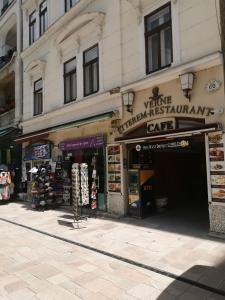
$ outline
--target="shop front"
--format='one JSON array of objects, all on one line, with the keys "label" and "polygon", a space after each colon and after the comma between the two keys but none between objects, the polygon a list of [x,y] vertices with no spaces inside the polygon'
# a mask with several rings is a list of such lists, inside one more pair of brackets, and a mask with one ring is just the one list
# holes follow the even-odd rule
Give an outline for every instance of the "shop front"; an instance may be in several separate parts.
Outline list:
[{"label": "shop front", "polygon": [[[136,91],[132,114],[126,110],[118,128],[118,133],[115,139],[116,143],[123,150],[121,174],[122,178],[122,189],[125,211],[128,216],[141,218],[159,216],[162,220],[171,214],[173,221],[177,219],[188,218],[191,224],[195,217],[200,226],[202,225],[214,232],[225,232],[225,222],[221,221],[225,216],[225,202],[224,135],[223,131],[224,125],[223,115],[224,107],[222,89],[210,94],[201,90],[201,86],[197,86],[193,97],[190,102],[181,95],[177,81],[172,81],[156,87]],[[202,72],[199,76],[200,83],[211,78],[204,77]]]},{"label": "shop front", "polygon": [[[85,208],[95,210],[106,211],[106,202],[105,179],[105,140],[103,135],[99,135],[97,136],[92,136],[79,138],[71,140],[65,140],[59,143],[59,149],[62,151],[63,167],[67,174],[69,181],[71,181],[71,170],[74,163],[78,164],[81,172],[81,190],[82,188],[82,182],[87,183],[87,187],[88,199],[82,202]],[[82,166],[86,166],[87,171],[82,173]]]}]

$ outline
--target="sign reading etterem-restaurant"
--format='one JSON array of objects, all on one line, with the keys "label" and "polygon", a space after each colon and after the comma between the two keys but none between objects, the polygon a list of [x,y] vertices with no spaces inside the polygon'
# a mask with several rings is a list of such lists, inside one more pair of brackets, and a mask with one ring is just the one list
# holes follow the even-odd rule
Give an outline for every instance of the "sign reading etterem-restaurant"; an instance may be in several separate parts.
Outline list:
[{"label": "sign reading etterem-restaurant", "polygon": [[[177,105],[172,103],[172,96],[163,96],[161,93],[160,95],[157,87],[152,89],[153,96],[149,97],[149,100],[144,102],[144,110],[130,118],[118,127],[118,130],[120,134],[124,133],[126,131],[131,127],[137,123],[144,120],[160,118],[169,115],[183,115],[188,116],[186,115],[193,116],[207,116],[211,115],[212,107],[202,106],[201,105],[197,106],[188,104],[181,104]],[[147,130],[148,132],[155,131],[148,128]],[[166,128],[161,129],[166,131]],[[169,123],[173,126],[171,122]]]}]

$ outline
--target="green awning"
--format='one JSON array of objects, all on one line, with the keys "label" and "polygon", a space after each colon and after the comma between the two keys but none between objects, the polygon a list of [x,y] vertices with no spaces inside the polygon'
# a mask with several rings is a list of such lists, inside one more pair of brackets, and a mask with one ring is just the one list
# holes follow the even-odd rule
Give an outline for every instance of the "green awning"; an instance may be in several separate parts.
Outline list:
[{"label": "green awning", "polygon": [[53,132],[61,129],[65,129],[74,127],[78,127],[93,123],[97,122],[98,121],[103,121],[112,118],[112,117],[114,113],[112,112],[106,112],[101,114],[89,117],[87,117],[83,119],[77,120],[67,123],[61,125],[57,125],[50,130],[50,132]]},{"label": "green awning", "polygon": [[7,128],[0,128],[0,139],[3,138],[7,137],[7,136],[12,134],[10,133],[13,133],[18,130],[19,129],[17,129],[13,127],[9,127]]}]

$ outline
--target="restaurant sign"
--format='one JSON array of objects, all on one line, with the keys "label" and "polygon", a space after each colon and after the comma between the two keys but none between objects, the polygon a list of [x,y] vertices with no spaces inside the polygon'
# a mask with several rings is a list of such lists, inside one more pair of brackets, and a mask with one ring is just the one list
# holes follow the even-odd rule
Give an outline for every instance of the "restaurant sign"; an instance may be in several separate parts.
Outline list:
[{"label": "restaurant sign", "polygon": [[103,146],[104,144],[104,140],[103,136],[91,136],[93,137],[88,137],[71,140],[64,141],[59,144],[59,146],[60,150],[65,151],[76,150],[92,148],[98,148]]},{"label": "restaurant sign", "polygon": [[159,120],[154,120],[150,122],[147,122],[147,133],[150,133],[160,131],[175,129],[175,118],[165,118],[167,119]]},{"label": "restaurant sign", "polygon": [[141,145],[137,145],[136,147],[136,151],[141,151],[141,150],[145,151],[152,150],[152,151],[157,150],[176,149],[181,149],[188,148],[190,145],[190,141],[185,139],[185,140],[176,141],[172,142],[166,142],[156,143],[152,143]]},{"label": "restaurant sign", "polygon": [[[172,96],[165,96],[159,93],[158,87],[154,87],[152,91],[153,95],[148,100],[144,102],[144,110],[138,113],[120,125],[118,128],[119,133],[121,134],[130,129],[134,125],[144,120],[148,120],[150,118],[161,118],[166,115],[183,115],[185,116],[190,115],[191,118],[196,115],[201,116],[206,116],[204,117],[210,116],[213,109],[212,107],[191,105],[189,104],[172,104]],[[166,126],[165,128],[161,130],[167,130]]]}]

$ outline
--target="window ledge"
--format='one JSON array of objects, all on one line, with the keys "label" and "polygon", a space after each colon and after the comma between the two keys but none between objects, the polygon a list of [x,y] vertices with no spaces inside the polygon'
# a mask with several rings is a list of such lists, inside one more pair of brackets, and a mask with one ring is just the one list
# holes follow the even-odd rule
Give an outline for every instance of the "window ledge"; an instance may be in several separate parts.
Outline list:
[{"label": "window ledge", "polygon": [[121,89],[121,92],[131,89],[138,91],[144,89],[150,88],[157,85],[173,80],[179,77],[180,74],[190,71],[195,72],[208,68],[223,64],[223,57],[221,52],[215,52],[208,55],[179,65],[169,67],[155,72],[147,75],[141,79],[123,86]]}]

